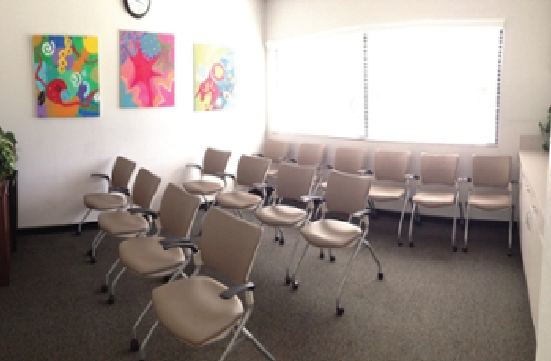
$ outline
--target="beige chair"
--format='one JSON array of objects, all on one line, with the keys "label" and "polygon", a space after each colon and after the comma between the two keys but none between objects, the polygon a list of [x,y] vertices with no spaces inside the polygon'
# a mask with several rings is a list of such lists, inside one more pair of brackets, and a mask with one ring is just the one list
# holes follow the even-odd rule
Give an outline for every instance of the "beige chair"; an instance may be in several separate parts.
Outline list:
[{"label": "beige chair", "polygon": [[[361,148],[356,148],[340,147],[335,150],[335,154],[334,165],[327,165],[326,168],[329,169],[334,169],[341,172],[352,174],[358,174],[358,172],[364,169],[365,160],[367,151]],[[327,187],[327,181],[322,181],[320,184],[320,188],[325,191]]]},{"label": "beige chair", "polygon": [[[101,289],[102,292],[110,292],[108,300],[109,305],[115,303],[115,287],[122,274],[128,269],[139,275],[152,278],[157,277],[175,276],[181,273],[189,260],[189,254],[185,255],[181,248],[176,248],[168,250],[164,250],[159,241],[169,238],[178,238],[189,237],[201,200],[199,196],[192,195],[176,185],[169,183],[162,197],[160,208],[158,212],[152,210],[147,212],[157,223],[157,234],[149,237],[133,237],[120,243],[119,248],[119,257],[106,275],[106,280]],[[109,276],[116,268],[120,261],[122,268],[109,287]],[[140,213],[145,214],[146,210]]]},{"label": "beige chair", "polygon": [[82,225],[92,210],[102,211],[119,209],[125,207],[127,203],[126,195],[129,196],[128,183],[136,166],[136,163],[122,156],[118,156],[113,167],[111,175],[96,173],[91,174],[91,177],[103,179],[107,182],[108,188],[106,193],[92,193],[84,195],[84,203],[87,209],[86,213],[78,225],[76,235],[80,235],[82,231]]},{"label": "beige chair", "polygon": [[451,242],[453,251],[457,252],[456,239],[456,222],[458,208],[461,213],[459,205],[459,180],[456,176],[459,156],[456,154],[435,154],[421,153],[421,170],[412,201],[412,216],[410,217],[409,234],[409,246],[413,247],[414,245],[412,237],[413,223],[420,206],[429,208],[454,207],[454,212]]},{"label": "beige chair", "polygon": [[[254,301],[253,294],[254,284],[248,280],[262,233],[261,227],[236,217],[217,207],[212,207],[206,214],[203,231],[200,242],[200,252],[194,255],[195,270],[192,276],[165,284],[154,289],[152,295],[152,302],[157,318],[140,346],[141,359],[145,360],[145,348],[152,333],[160,322],[167,330],[186,343],[193,346],[204,346],[231,336],[231,340],[219,360],[223,361],[234,347],[239,336],[243,335],[254,342],[255,346],[270,360],[275,359],[253,336],[245,326],[252,313]],[[235,286],[229,287],[214,278],[198,274],[203,266],[214,269],[216,273],[226,276]],[[237,295],[244,291],[245,306]],[[170,247],[170,243],[164,243],[165,247]]]},{"label": "beige chair", "polygon": [[511,178],[512,160],[511,156],[491,156],[473,155],[472,160],[473,173],[472,178],[468,178],[469,186],[465,214],[464,252],[468,252],[468,242],[469,213],[471,206],[486,211],[510,210],[508,249],[509,247],[508,255],[512,257],[512,228],[514,216],[514,206],[512,202],[512,183]]},{"label": "beige chair", "polygon": [[289,152],[290,146],[289,142],[279,140],[271,139],[266,139],[263,152],[255,155],[259,156],[269,158],[272,162],[269,170],[267,176],[270,177],[277,175],[277,166],[282,162],[287,160]]},{"label": "beige chair", "polygon": [[[138,171],[129,202],[130,208],[124,211],[109,211],[103,212],[99,215],[98,220],[99,231],[93,241],[91,250],[89,251],[90,259],[90,263],[96,263],[96,250],[106,235],[118,237],[124,237],[142,235],[146,233],[150,228],[150,221],[146,219],[148,215],[147,213],[152,199],[156,192],[160,182],[160,178],[149,171],[142,168]],[[146,214],[142,213],[144,210]]]},{"label": "beige chair", "polygon": [[369,203],[372,210],[376,209],[375,203],[403,200],[402,210],[398,227],[398,244],[402,245],[401,237],[403,220],[406,207],[410,199],[410,182],[414,176],[407,173],[410,159],[410,151],[391,151],[377,150],[374,154],[374,166],[371,173],[373,177],[373,183],[371,186],[369,194]]},{"label": "beige chair", "polygon": [[[318,167],[318,172],[320,170],[324,155],[325,145],[321,144],[309,143],[303,143],[299,145],[297,156],[296,158],[291,158],[287,159],[287,161],[301,165],[312,166]],[[277,170],[271,176],[277,179]],[[319,179],[319,174],[317,175],[318,179]]]},{"label": "beige chair", "polygon": [[[371,181],[370,177],[348,174],[332,170],[329,172],[327,188],[325,196],[307,196],[302,199],[309,202],[312,209],[316,207],[315,202],[321,200],[322,219],[308,223],[300,229],[300,233],[307,243],[292,275],[288,266],[285,280],[286,284],[292,284],[292,290],[298,289],[299,283],[296,277],[301,263],[310,245],[320,248],[334,249],[352,246],[356,241],[356,248],[349,261],[338,291],[336,299],[336,311],[339,316],[345,312],[340,303],[340,297],[351,268],[352,263],[362,246],[366,246],[370,251],[373,258],[378,266],[378,279],[382,281],[383,275],[381,265],[367,239],[369,223],[369,211],[366,207]],[[329,211],[347,215],[349,222],[326,218]],[[354,224],[353,220],[359,220],[359,225]],[[294,251],[290,259],[294,259]],[[301,240],[297,239],[297,243]]]},{"label": "beige chair", "polygon": [[[201,173],[200,179],[183,183],[183,188],[189,193],[193,195],[197,195],[201,197],[205,205],[205,209],[207,209],[210,203],[207,197],[210,196],[214,196],[223,190],[226,184],[226,182],[222,175],[225,171],[231,152],[218,150],[211,148],[207,148],[204,155],[202,166],[197,164],[187,164],[186,167],[199,169]],[[208,176],[222,178],[223,182],[216,179],[209,179]]]},{"label": "beige chair", "polygon": [[[279,168],[278,183],[272,197],[273,201],[270,205],[257,209],[255,215],[262,224],[274,227],[275,231],[275,241],[284,246],[283,227],[301,227],[309,217],[311,210],[306,207],[306,203],[302,208],[298,205],[303,204],[301,197],[305,195],[310,195],[312,190],[314,179],[316,172],[316,168],[312,166],[302,166],[290,163],[282,163]],[[283,204],[285,202],[294,204]]]},{"label": "beige chair", "polygon": [[223,173],[223,178],[230,178],[234,180],[234,190],[220,193],[215,197],[215,204],[223,208],[234,210],[242,217],[242,210],[255,209],[262,204],[265,199],[265,193],[263,192],[264,197],[250,191],[252,190],[266,187],[265,183],[267,172],[271,163],[271,159],[254,156],[242,155],[239,160],[236,175],[227,173]]}]

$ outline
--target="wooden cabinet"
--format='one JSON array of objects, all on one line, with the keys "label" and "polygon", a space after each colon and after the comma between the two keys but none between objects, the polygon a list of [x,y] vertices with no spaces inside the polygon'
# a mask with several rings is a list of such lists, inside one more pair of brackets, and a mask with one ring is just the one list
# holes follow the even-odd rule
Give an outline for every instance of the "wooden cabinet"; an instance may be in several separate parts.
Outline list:
[{"label": "wooden cabinet", "polygon": [[536,339],[538,336],[538,324],[540,296],[544,231],[544,226],[546,214],[546,195],[547,189],[548,155],[541,152],[521,152],[519,156],[520,160],[519,217],[521,250],[528,291],[531,313],[536,333]]}]

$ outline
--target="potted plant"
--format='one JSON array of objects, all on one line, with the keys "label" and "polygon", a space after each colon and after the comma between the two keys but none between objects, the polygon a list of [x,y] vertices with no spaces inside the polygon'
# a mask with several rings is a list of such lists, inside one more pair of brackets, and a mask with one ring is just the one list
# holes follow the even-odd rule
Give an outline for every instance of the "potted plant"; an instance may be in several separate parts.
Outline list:
[{"label": "potted plant", "polygon": [[4,132],[0,126],[0,286],[5,286],[9,285],[10,251],[10,222],[8,192],[10,185],[10,180],[12,184],[15,176],[15,166],[17,158],[16,151],[16,140],[13,132]]},{"label": "potted plant", "polygon": [[549,138],[551,127],[551,107],[549,107],[548,112],[547,118],[547,122],[545,123],[539,122],[539,126],[542,134],[547,137],[546,138],[546,139],[542,145],[543,150],[549,152]]}]

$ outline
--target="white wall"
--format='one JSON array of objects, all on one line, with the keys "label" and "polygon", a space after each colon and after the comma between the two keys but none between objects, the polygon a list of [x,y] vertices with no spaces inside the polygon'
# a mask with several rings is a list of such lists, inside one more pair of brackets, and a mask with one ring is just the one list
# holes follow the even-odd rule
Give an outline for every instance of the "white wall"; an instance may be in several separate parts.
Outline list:
[{"label": "white wall", "polygon": [[[518,179],[518,164],[519,134],[535,134],[539,133],[538,122],[546,119],[547,110],[551,104],[551,22],[549,18],[551,11],[551,0],[518,1],[514,0],[412,0],[268,0],[266,11],[266,40],[278,40],[346,27],[374,24],[436,19],[505,19],[501,91],[501,116],[498,132],[498,147],[430,145],[416,144],[355,141],[338,139],[274,135],[297,142],[326,142],[329,146],[329,159],[337,146],[356,146],[370,149],[409,149],[414,156],[410,170],[418,172],[420,151],[437,152],[452,152],[460,154],[459,176],[470,176],[470,155],[474,153],[487,154],[508,154],[514,157],[514,179]],[[507,218],[506,214],[494,215],[472,211],[472,216],[476,218]]]},{"label": "white wall", "polygon": [[[4,130],[14,131],[18,139],[19,199],[19,227],[27,227],[76,223],[84,212],[82,197],[84,193],[102,189],[100,182],[89,178],[90,172],[110,172],[115,155],[123,155],[136,161],[138,166],[147,168],[163,179],[154,203],[156,208],[167,181],[180,183],[189,175],[183,170],[186,162],[201,162],[204,149],[208,146],[232,150],[233,154],[228,170],[234,170],[239,154],[256,151],[264,135],[265,103],[265,60],[263,42],[264,2],[255,0],[213,0],[191,1],[171,0],[153,1],[148,15],[140,20],[133,19],[124,10],[121,0],[63,0],[47,1],[25,0],[0,0],[0,47],[3,51],[0,60],[0,124]],[[35,117],[31,34],[95,35],[99,37],[99,50],[101,118],[41,119]],[[176,104],[174,108],[133,110],[119,108],[119,29],[175,33]],[[237,107],[230,111],[197,113],[193,112],[193,43],[220,44],[236,49]],[[238,136],[232,135],[234,129],[248,131]]]}]

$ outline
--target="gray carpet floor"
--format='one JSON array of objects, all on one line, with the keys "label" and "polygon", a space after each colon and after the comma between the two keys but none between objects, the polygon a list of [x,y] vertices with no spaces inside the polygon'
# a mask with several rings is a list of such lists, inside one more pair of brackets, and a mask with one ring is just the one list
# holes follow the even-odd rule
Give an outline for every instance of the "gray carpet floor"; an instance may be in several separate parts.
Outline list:
[{"label": "gray carpet floor", "polygon": [[[341,318],[335,315],[335,295],[352,249],[338,250],[335,264],[318,259],[318,250],[310,248],[299,272],[300,286],[296,292],[284,284],[284,270],[298,233],[286,230],[286,245],[282,247],[273,241],[273,229],[266,228],[250,279],[256,283],[254,311],[247,327],[278,360],[360,360],[503,361],[534,360],[535,341],[518,241],[515,240],[514,257],[507,258],[507,224],[475,222],[471,224],[469,253],[452,253],[449,244],[452,222],[428,220],[414,230],[415,248],[397,247],[395,233],[398,219],[390,214],[371,221],[369,239],[383,265],[384,281],[377,281],[377,268],[365,248],[357,257],[343,295],[345,313]],[[86,231],[79,237],[69,233],[20,236],[18,251],[13,255],[11,285],[0,289],[0,360],[139,360],[139,355],[129,350],[131,326],[150,298],[152,289],[162,283],[158,280],[144,279],[127,272],[119,282],[115,305],[106,305],[106,295],[98,292],[105,272],[116,257],[117,243],[116,239],[106,239],[99,249],[97,265],[89,265],[85,256],[96,231]],[[218,360],[226,345],[227,339],[200,349],[185,345],[160,326],[153,335],[147,347],[148,360]],[[262,356],[250,342],[242,341],[229,356],[228,360],[263,360]],[[151,311],[138,330],[139,339],[143,338],[155,318]],[[459,227],[458,240],[464,235]]]}]

